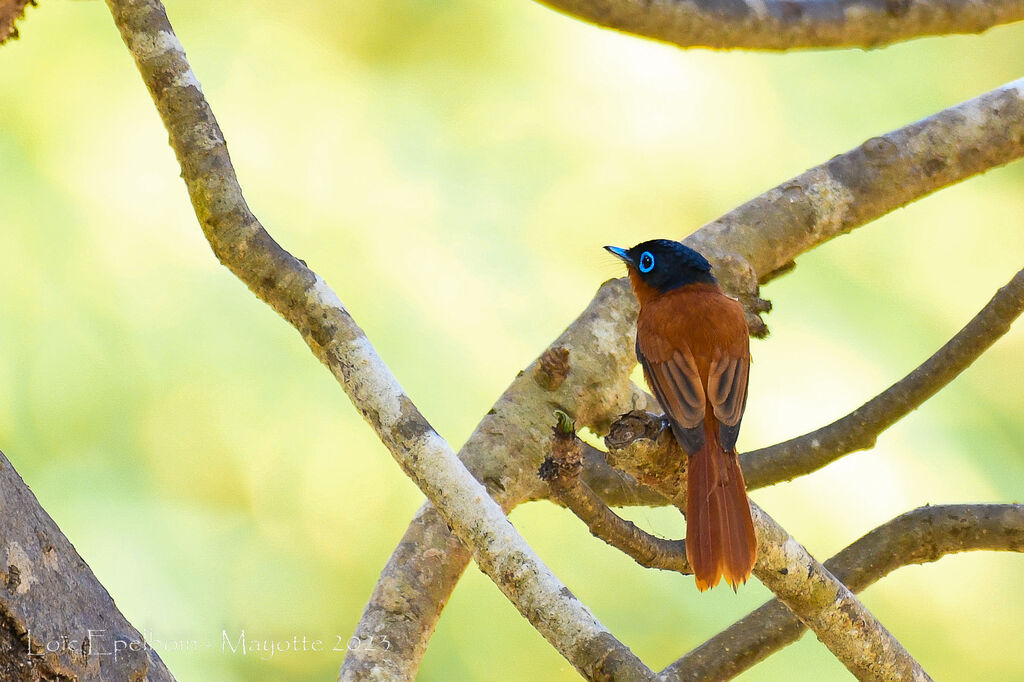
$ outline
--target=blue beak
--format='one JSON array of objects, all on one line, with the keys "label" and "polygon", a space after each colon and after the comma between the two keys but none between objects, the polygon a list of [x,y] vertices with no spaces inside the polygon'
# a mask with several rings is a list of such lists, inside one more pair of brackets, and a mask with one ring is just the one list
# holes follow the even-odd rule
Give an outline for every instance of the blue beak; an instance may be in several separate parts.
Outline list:
[{"label": "blue beak", "polygon": [[633,262],[628,254],[626,249],[620,247],[610,246],[604,246],[605,249],[625,262],[630,265],[633,265]]}]

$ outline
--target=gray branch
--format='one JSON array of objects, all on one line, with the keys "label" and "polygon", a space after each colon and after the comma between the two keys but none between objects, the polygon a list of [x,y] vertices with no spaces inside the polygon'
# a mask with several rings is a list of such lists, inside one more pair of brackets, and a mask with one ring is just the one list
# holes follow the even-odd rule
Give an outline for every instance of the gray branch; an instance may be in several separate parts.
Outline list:
[{"label": "gray branch", "polygon": [[543,4],[594,24],[686,47],[739,48],[766,50],[786,50],[802,48],[847,47],[873,48],[922,36],[980,33],[994,26],[1024,19],[1024,2],[1017,0],[840,0],[672,0],[654,2],[635,0],[538,0]]},{"label": "gray branch", "polygon": [[[1024,505],[1009,504],[991,505],[978,504],[923,507],[909,512],[873,530],[826,562],[825,567],[854,592],[859,592],[899,567],[936,561],[946,555],[965,551],[986,550],[1024,552]],[[800,638],[807,629],[780,600],[772,600],[666,668],[658,677],[665,682],[679,680],[728,680]]]},{"label": "gray branch", "polygon": [[685,240],[688,245],[711,257],[723,286],[747,304],[749,324],[756,335],[765,325],[751,313],[759,312],[758,284],[792,268],[798,255],[937,190],[1024,156],[1024,79],[1019,79],[910,125],[869,140],[857,147],[801,174],[746,203],[705,226]]},{"label": "gray branch", "polygon": [[931,357],[905,377],[851,413],[828,425],[797,438],[745,454],[740,460],[749,488],[763,487],[813,472],[844,455],[873,447],[880,434],[929,399],[968,367],[1012,327],[1013,322],[1024,312],[1024,269],[1003,286],[970,322]]},{"label": "gray branch", "polygon": [[[766,331],[758,313],[767,307],[759,297],[758,283],[792,268],[795,257],[932,192],[1024,156],[1024,78],[867,142],[766,192],[692,234],[686,242],[710,256],[725,287],[747,305],[748,321],[755,333]],[[370,635],[385,627],[400,625],[403,643],[388,652],[388,658],[346,659],[342,680],[370,679],[377,669],[386,669],[405,679],[414,675],[438,617],[468,561],[468,555],[452,542],[443,521],[427,505],[417,514],[389,560],[355,633]],[[532,467],[540,463],[551,412],[538,413],[539,392],[525,388],[521,374],[493,408],[502,414],[496,428],[532,436],[514,439],[517,447],[531,454],[526,458]],[[626,285],[603,296],[600,306],[591,305],[563,334],[563,339],[625,324],[627,330],[618,347],[627,359],[607,375],[615,385],[634,363],[631,347],[636,304]],[[606,405],[604,378],[593,374],[594,382],[582,381],[568,399],[557,404],[584,426],[589,422],[576,414],[575,405]],[[506,511],[543,493],[514,494],[528,489],[535,469],[524,467],[506,482],[512,493],[499,498]],[[516,462],[515,450],[484,447],[473,451],[492,468],[507,470]],[[617,341],[606,335],[598,342],[581,349],[577,359]],[[489,414],[472,437],[481,438],[495,423]],[[399,612],[392,587],[415,609]],[[518,417],[520,398],[527,417]],[[616,488],[628,501],[631,491]]]},{"label": "gray branch", "polygon": [[[1024,311],[1024,270],[1021,270],[956,334],[927,360],[905,377],[851,413],[830,424],[796,438],[742,455],[740,459],[748,489],[765,487],[811,473],[847,454],[873,447],[881,433],[917,408],[965,370],[1011,328],[1012,324]],[[632,427],[639,435],[651,429],[650,425],[639,427],[635,423]],[[660,445],[668,453],[674,446],[670,443]]]},{"label": "gray branch", "polygon": [[[867,609],[846,586],[810,555],[808,551],[757,505],[751,502],[751,509],[759,547],[753,573],[802,623],[815,632],[816,636],[859,680],[930,680],[927,674],[901,644]],[[617,423],[606,439],[611,464],[623,468],[639,480],[653,486],[682,511],[686,508],[686,485],[683,473],[685,457],[677,447],[665,449],[664,444],[674,442],[667,429],[659,425],[655,433],[648,432],[638,439],[635,425],[627,418]]]},{"label": "gray branch", "polygon": [[[629,285],[618,279],[604,284],[584,313],[533,363],[521,372],[487,413],[458,455],[507,512],[525,500],[547,497],[547,490],[535,473],[546,455],[552,409],[558,408],[572,415],[578,423],[603,433],[616,416],[633,405],[648,405],[646,394],[632,386],[628,377],[634,362],[631,340],[636,308],[629,307],[608,317],[606,311],[613,302],[625,300]],[[417,513],[383,570],[354,634],[364,638],[387,631],[392,649],[360,648],[347,654],[340,673],[341,680],[371,679],[383,673],[390,679],[413,679],[440,612],[469,561],[469,554],[453,535],[429,501]],[[591,471],[607,490],[630,496],[629,480],[609,469],[602,459],[600,465],[595,457]],[[552,382],[543,369],[552,356],[565,357],[567,369],[562,382]]]},{"label": "gray branch", "polygon": [[[508,521],[501,508],[414,406],[337,296],[318,275],[276,243],[248,209],[231,164],[224,138],[159,0],[110,0],[106,1],[168,131],[199,222],[216,256],[259,297],[295,327],[317,357],[325,364],[408,476],[414,480],[456,535],[469,548],[475,561],[540,633],[587,678],[650,679],[653,674],[593,616],[546,567]],[[622,334],[613,324],[601,334]],[[622,341],[609,339],[613,351]]]},{"label": "gray branch", "polygon": [[585,459],[584,444],[577,436],[570,423],[567,428],[555,428],[552,438],[552,454],[540,467],[539,476],[548,483],[552,500],[564,505],[586,524],[593,535],[628,555],[643,567],[674,571],[684,574],[693,574],[685,550],[685,541],[662,539],[645,532],[633,523],[616,515],[581,477]]},{"label": "gray branch", "polygon": [[[903,565],[935,561],[950,553],[974,550],[1024,551],[1024,505],[947,505],[919,508],[878,527],[824,563],[824,567],[855,594]],[[582,442],[556,430],[553,439],[552,456],[542,468],[542,474],[550,483],[552,499],[568,507],[601,540],[627,554],[644,567],[671,570],[686,575],[692,573],[685,556],[685,541],[653,537],[613,513],[578,477],[584,459]],[[798,639],[808,628],[781,599],[771,601],[661,671],[658,680],[728,680]],[[672,466],[671,453],[664,446],[671,443],[661,419],[647,413],[634,412],[619,421],[608,438],[616,445],[631,448],[625,455],[630,468],[640,479],[667,479],[662,467]],[[788,576],[790,567],[779,572]],[[800,565],[807,559],[796,557]]]}]

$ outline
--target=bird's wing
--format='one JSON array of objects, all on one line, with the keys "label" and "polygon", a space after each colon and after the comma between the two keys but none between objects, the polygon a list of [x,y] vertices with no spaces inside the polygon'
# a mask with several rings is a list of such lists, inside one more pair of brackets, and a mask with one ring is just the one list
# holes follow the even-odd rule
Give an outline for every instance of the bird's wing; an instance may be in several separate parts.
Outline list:
[{"label": "bird's wing", "polygon": [[694,358],[688,348],[672,348],[659,337],[651,338],[648,334],[642,344],[638,338],[636,348],[637,356],[643,368],[645,377],[655,396],[671,420],[673,429],[677,439],[689,453],[696,452],[704,442],[703,423],[705,413],[706,396]]},{"label": "bird's wing", "polygon": [[715,417],[720,423],[719,433],[722,446],[728,451],[734,448],[737,439],[746,401],[749,372],[749,355],[738,356],[720,352],[715,355],[709,366],[707,396],[708,402],[712,405]]},{"label": "bird's wing", "polygon": [[717,290],[683,288],[662,296],[648,304],[638,320],[637,355],[643,365],[648,384],[674,423],[676,435],[688,452],[694,452],[703,444],[705,436],[701,427],[707,410],[711,410],[718,424],[720,444],[727,450],[734,449],[745,407],[750,360],[748,332],[742,305]]}]

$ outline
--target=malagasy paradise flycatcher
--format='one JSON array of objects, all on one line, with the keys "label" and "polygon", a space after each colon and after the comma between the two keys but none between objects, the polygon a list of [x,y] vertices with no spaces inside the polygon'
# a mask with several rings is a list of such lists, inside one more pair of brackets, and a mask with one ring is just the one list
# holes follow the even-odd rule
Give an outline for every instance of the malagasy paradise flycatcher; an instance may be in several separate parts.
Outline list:
[{"label": "malagasy paradise flycatcher", "polygon": [[640,306],[637,324],[636,353],[647,383],[668,417],[675,438],[688,455],[686,555],[693,568],[698,589],[704,591],[718,584],[722,578],[735,589],[749,578],[757,555],[757,543],[743,477],[735,448],[746,401],[750,360],[748,327],[741,304],[724,293],[711,272],[711,264],[698,252],[674,240],[649,240],[628,249],[610,246],[604,247],[626,263],[630,281]]}]

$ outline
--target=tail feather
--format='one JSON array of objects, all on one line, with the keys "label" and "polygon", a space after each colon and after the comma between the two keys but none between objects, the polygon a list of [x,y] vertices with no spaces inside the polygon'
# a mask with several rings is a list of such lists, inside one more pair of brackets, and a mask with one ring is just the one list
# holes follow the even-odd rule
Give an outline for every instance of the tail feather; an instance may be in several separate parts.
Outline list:
[{"label": "tail feather", "polygon": [[744,482],[735,450],[726,452],[718,442],[717,433],[708,433],[703,447],[689,459],[688,484],[686,552],[693,569],[698,589],[704,591],[718,584],[723,577],[734,590],[749,578],[757,555],[757,542]]}]

